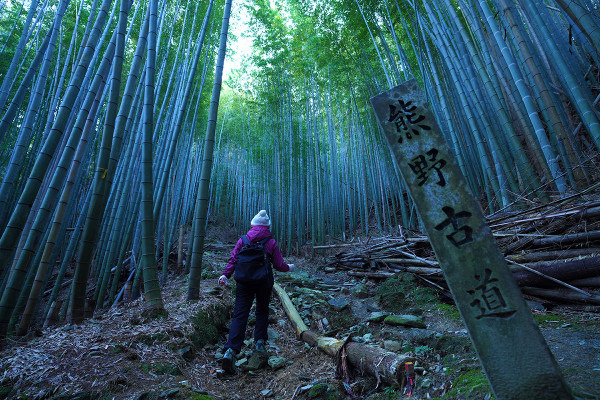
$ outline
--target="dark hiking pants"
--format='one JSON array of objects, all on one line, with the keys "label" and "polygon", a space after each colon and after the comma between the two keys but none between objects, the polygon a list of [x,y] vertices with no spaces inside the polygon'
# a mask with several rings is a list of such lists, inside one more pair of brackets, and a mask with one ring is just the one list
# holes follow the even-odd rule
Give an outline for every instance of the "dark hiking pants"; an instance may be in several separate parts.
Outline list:
[{"label": "dark hiking pants", "polygon": [[255,297],[256,299],[256,322],[254,332],[254,337],[255,341],[262,339],[266,341],[268,337],[267,334],[268,323],[269,305],[273,284],[273,282],[268,282],[259,285],[238,283],[236,285],[236,292],[235,307],[229,334],[229,338],[224,348],[226,349],[230,348],[238,352],[240,351],[245,337],[246,328],[250,310]]}]

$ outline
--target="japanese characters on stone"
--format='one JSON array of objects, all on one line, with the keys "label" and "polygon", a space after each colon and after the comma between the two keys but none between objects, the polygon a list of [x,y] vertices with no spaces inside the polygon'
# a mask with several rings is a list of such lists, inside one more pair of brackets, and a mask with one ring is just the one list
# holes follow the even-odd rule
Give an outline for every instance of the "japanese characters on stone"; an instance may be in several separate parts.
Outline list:
[{"label": "japanese characters on stone", "polygon": [[[472,298],[470,305],[476,314],[475,319],[491,317],[505,318],[517,312],[508,306],[501,289],[497,283],[498,279],[494,278],[491,269],[485,268],[482,273],[477,274],[473,277],[476,284],[474,288],[466,291]],[[420,112],[412,100],[404,100],[400,99],[389,105],[389,115],[387,122],[392,123],[397,135],[397,143],[401,144],[421,138],[421,144],[431,142],[420,134],[433,130],[427,120],[426,115]],[[447,157],[434,145],[430,145],[429,149],[411,158],[407,163],[418,187],[433,184],[446,189],[447,181]],[[452,205],[444,205],[441,209],[445,218],[435,225],[434,229],[444,235],[446,240],[458,251],[473,241],[474,231],[468,220],[474,215],[468,210],[455,209]]]},{"label": "japanese characters on stone", "polygon": [[498,279],[492,277],[492,269],[486,268],[483,275],[476,275],[475,278],[479,281],[479,285],[472,290],[466,291],[473,296],[473,300],[470,305],[478,310],[477,320],[485,317],[497,317],[506,318],[516,313],[516,310],[510,309],[507,304],[501,290],[497,285]]},{"label": "japanese characters on stone", "polygon": [[417,108],[411,101],[405,102],[401,99],[395,104],[389,104],[390,113],[388,121],[394,123],[397,131],[400,135],[398,138],[398,143],[403,143],[403,136],[405,136],[407,140],[411,140],[413,135],[418,136],[420,133],[417,128],[430,131],[432,127],[422,122],[427,118],[423,115],[416,113]]}]

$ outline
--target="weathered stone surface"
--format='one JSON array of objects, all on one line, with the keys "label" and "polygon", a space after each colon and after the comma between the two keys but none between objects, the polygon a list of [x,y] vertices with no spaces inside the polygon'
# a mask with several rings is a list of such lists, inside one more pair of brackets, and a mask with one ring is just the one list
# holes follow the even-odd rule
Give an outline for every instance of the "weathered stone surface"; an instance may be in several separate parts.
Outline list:
[{"label": "weathered stone surface", "polygon": [[372,340],[372,336],[374,336],[370,333],[369,333],[362,336],[353,337],[353,341],[360,343],[370,343]]},{"label": "weathered stone surface", "polygon": [[408,331],[403,332],[403,339],[414,341],[418,343],[428,343],[436,340],[435,338],[441,334],[434,331],[426,329],[421,329],[415,328]]},{"label": "weathered stone surface", "polygon": [[330,305],[337,311],[341,311],[348,307],[350,303],[347,299],[341,298],[340,298],[329,299],[328,304]]},{"label": "weathered stone surface", "polygon": [[398,352],[402,349],[402,345],[400,342],[391,340],[385,340],[384,343],[384,349],[385,349],[392,352]]},{"label": "weathered stone surface", "polygon": [[324,294],[319,290],[312,289],[305,287],[297,287],[295,290],[296,292],[301,293],[307,295],[318,297],[324,297]]},{"label": "weathered stone surface", "polygon": [[404,326],[418,328],[426,328],[426,324],[423,321],[422,317],[415,316],[411,315],[389,315],[384,319],[383,323],[393,326]]},{"label": "weathered stone surface", "polygon": [[382,322],[386,317],[390,315],[390,313],[378,311],[380,312],[375,312],[371,313],[371,316],[366,320],[369,322]]},{"label": "weathered stone surface", "polygon": [[238,367],[242,366],[248,362],[248,359],[244,357],[245,358],[242,358],[236,361],[235,364]]},{"label": "weathered stone surface", "polygon": [[266,354],[260,353],[253,353],[248,360],[248,362],[244,369],[250,371],[254,371],[264,367],[267,365],[267,358]]},{"label": "weathered stone surface", "polygon": [[286,358],[273,356],[268,358],[268,364],[273,370],[277,370],[282,368],[286,366],[287,360],[285,359]]},{"label": "weathered stone surface", "polygon": [[192,361],[194,358],[194,354],[193,350],[190,346],[186,346],[182,348],[177,350],[177,353],[186,361]]},{"label": "weathered stone surface", "polygon": [[368,289],[365,284],[357,284],[352,290],[352,294],[357,297],[363,299],[369,297]]},{"label": "weathered stone surface", "polygon": [[413,306],[406,309],[406,313],[409,314],[417,316],[419,316],[423,315],[423,311],[424,312],[422,308]]},{"label": "weathered stone surface", "polygon": [[548,398],[547,393],[552,393],[552,398],[568,399],[572,397],[558,366],[536,325],[519,289],[493,237],[479,203],[471,191],[427,103],[427,97],[414,79],[370,99],[377,118],[409,191],[464,322],[468,328],[483,367],[497,398],[510,398],[527,400]]},{"label": "weathered stone surface", "polygon": [[269,341],[274,342],[278,340],[280,336],[278,332],[271,328],[268,328],[267,332]]},{"label": "weathered stone surface", "polygon": [[338,390],[338,389],[331,385],[324,383],[320,383],[311,387],[308,393],[308,398],[318,400],[334,400],[343,399],[344,397]]}]

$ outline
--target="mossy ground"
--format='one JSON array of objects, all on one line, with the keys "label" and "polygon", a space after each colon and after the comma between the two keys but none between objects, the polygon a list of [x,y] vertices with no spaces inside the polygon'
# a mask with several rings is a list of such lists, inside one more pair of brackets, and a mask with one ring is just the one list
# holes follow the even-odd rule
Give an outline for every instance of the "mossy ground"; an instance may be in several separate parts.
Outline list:
[{"label": "mossy ground", "polygon": [[454,399],[458,398],[468,400],[477,400],[482,399],[491,393],[491,389],[483,372],[481,369],[470,369],[463,372],[453,381],[453,388],[442,398],[447,399]]},{"label": "mossy ground", "polygon": [[196,348],[201,348],[208,344],[213,344],[217,343],[218,339],[218,332],[215,326],[213,325],[205,312],[201,311],[196,316],[193,320],[194,328],[195,330],[192,334],[190,338],[192,342]]},{"label": "mossy ground", "polygon": [[458,322],[462,321],[462,318],[456,306],[448,304],[442,303],[438,303],[437,307],[440,313],[441,313],[446,317],[454,321]]},{"label": "mossy ground", "polygon": [[321,400],[339,400],[345,397],[340,393],[338,389],[331,385],[329,385],[324,383],[320,383],[315,385],[309,390],[308,395],[308,399]]},{"label": "mossy ground", "polygon": [[347,329],[354,325],[355,325],[356,321],[352,314],[350,310],[346,309],[341,311],[335,311],[329,310],[325,312],[325,314],[329,321],[332,327],[336,329]]},{"label": "mossy ground", "polygon": [[403,273],[399,273],[381,283],[377,289],[377,293],[381,307],[387,311],[398,313],[406,312],[411,307],[427,305],[439,302],[435,289],[419,286],[415,277],[411,274]]},{"label": "mossy ground", "polygon": [[[137,337],[137,341],[144,344],[148,346],[152,346],[152,345],[168,341],[171,337],[166,333],[158,333],[154,334],[144,334],[140,335]],[[114,351],[117,352],[119,351]]]},{"label": "mossy ground", "polygon": [[183,375],[179,367],[176,365],[168,363],[157,363],[149,364],[145,363],[140,365],[140,369],[144,372],[147,373],[151,372],[157,375],[169,375],[176,376]]},{"label": "mossy ground", "polygon": [[215,400],[215,398],[209,395],[193,393],[190,393],[188,399],[191,400]]}]

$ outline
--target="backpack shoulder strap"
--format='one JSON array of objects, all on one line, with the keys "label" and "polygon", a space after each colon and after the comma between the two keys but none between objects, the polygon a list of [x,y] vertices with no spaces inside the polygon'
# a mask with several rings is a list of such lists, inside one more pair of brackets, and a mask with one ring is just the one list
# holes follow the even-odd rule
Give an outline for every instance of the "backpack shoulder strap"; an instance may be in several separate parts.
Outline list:
[{"label": "backpack shoulder strap", "polygon": [[248,235],[243,235],[241,238],[243,242],[243,245],[246,246],[250,245],[250,242],[247,236]]},{"label": "backpack shoulder strap", "polygon": [[260,241],[260,243],[263,247],[271,238],[272,240],[272,236],[268,236],[270,237],[267,237]]}]

